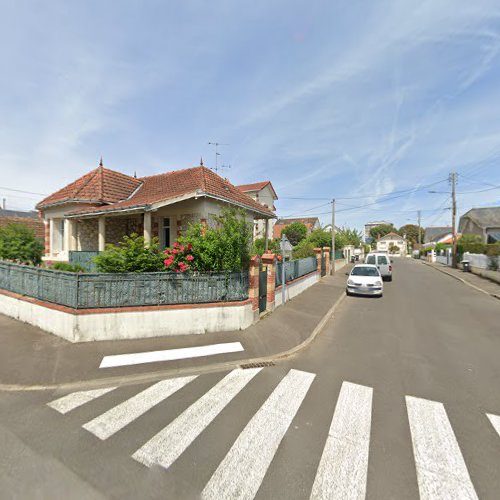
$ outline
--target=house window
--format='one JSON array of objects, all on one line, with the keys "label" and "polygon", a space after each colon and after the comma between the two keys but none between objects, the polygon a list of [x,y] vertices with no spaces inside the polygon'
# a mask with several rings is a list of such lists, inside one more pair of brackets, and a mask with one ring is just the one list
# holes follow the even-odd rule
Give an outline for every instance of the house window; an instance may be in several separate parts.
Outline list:
[{"label": "house window", "polygon": [[163,218],[162,221],[162,229],[161,233],[162,239],[162,243],[164,248],[170,247],[170,218]]},{"label": "house window", "polygon": [[61,251],[64,251],[65,249],[65,220],[63,219],[61,219],[59,224],[60,242],[60,247]]}]

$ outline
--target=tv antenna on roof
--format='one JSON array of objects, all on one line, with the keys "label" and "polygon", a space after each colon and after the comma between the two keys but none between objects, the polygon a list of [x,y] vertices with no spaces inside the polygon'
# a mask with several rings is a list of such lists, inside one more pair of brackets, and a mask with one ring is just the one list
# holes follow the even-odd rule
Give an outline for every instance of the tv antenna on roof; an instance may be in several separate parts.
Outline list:
[{"label": "tv antenna on roof", "polygon": [[218,152],[218,147],[221,146],[227,146],[230,144],[224,143],[212,142],[208,142],[209,145],[214,145],[215,147],[215,167],[214,167],[210,169],[216,172],[217,174],[219,170],[221,170],[225,168],[231,168],[231,166],[229,165],[218,165],[218,157],[222,155]]}]

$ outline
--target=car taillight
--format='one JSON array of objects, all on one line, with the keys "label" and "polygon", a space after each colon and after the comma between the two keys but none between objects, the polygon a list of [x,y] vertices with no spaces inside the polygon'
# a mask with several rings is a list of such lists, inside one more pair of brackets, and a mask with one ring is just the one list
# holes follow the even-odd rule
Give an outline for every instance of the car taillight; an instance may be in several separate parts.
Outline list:
[{"label": "car taillight", "polygon": [[389,271],[392,272],[392,267],[390,264],[389,269]]}]

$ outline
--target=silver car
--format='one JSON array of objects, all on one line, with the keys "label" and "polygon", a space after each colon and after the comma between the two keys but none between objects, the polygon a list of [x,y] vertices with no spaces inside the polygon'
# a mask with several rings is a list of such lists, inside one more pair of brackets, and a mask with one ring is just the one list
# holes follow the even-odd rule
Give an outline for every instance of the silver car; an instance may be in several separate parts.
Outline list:
[{"label": "silver car", "polygon": [[376,265],[364,264],[358,264],[352,268],[351,273],[345,273],[349,276],[347,281],[346,294],[349,295],[362,295],[383,296],[383,281],[379,270]]}]

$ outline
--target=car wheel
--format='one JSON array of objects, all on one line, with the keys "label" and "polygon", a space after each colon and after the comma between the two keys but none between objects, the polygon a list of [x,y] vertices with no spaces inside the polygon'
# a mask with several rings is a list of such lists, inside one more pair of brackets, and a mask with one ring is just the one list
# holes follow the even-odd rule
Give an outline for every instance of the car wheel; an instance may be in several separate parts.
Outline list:
[{"label": "car wheel", "polygon": [[388,276],[387,279],[388,282],[392,282],[393,278],[392,275],[390,276]]},{"label": "car wheel", "polygon": [[350,294],[349,290],[346,289],[346,294],[347,296],[351,296],[351,292]]}]

